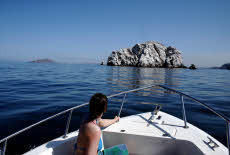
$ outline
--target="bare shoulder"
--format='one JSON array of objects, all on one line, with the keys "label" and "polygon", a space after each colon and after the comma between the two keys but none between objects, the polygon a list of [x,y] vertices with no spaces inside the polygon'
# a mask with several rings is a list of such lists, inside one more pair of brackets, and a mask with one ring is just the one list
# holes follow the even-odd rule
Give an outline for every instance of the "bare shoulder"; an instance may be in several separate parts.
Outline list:
[{"label": "bare shoulder", "polygon": [[89,123],[85,124],[85,131],[88,133],[92,133],[94,135],[100,135],[101,133],[100,127],[92,123]]}]

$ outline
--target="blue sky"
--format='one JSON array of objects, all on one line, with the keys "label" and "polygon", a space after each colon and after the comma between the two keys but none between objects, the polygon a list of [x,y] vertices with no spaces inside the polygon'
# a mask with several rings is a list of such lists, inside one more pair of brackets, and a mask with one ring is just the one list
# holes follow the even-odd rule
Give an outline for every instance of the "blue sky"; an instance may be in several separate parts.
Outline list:
[{"label": "blue sky", "polygon": [[186,65],[193,63],[203,67],[212,66],[218,66],[230,61],[230,0],[183,0],[179,1],[173,0],[110,0],[76,0],[72,1],[56,0],[0,0],[0,60],[27,61],[42,58],[50,58],[60,62],[81,63],[92,63],[105,61],[113,49],[114,50],[132,46],[136,44],[151,40],[161,42],[166,45],[171,45],[179,49],[182,53]]}]

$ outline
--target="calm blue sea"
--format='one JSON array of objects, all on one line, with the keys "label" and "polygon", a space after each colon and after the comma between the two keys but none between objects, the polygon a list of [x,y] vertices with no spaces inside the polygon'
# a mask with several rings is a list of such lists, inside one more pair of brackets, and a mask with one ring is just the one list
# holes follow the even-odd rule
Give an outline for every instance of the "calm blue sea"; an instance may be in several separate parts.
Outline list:
[{"label": "calm blue sea", "polygon": [[[222,114],[230,118],[230,70],[206,69],[191,70],[185,69],[142,68],[128,67],[118,67],[102,66],[94,64],[45,64],[0,62],[0,139],[56,113],[77,105],[87,102],[94,93],[99,92],[109,95],[149,85],[156,85],[160,84],[168,86],[183,92],[196,98],[206,103]],[[127,101],[125,102],[121,117],[144,112],[153,111],[155,103],[163,104],[162,110],[177,117],[182,118],[181,105],[178,95],[169,92],[158,88],[153,88],[127,95]],[[9,140],[7,150],[7,154],[20,154],[47,141],[64,134],[66,121],[68,114],[52,120],[51,120]],[[189,100],[185,100],[185,106],[187,114],[187,121],[207,132],[226,145],[226,123],[208,110]],[[120,105],[122,100],[122,96],[113,99],[109,101],[109,106],[104,118],[112,118],[118,114]],[[80,124],[81,117],[89,110],[85,107],[74,111],[71,122],[70,131],[78,129]]]}]

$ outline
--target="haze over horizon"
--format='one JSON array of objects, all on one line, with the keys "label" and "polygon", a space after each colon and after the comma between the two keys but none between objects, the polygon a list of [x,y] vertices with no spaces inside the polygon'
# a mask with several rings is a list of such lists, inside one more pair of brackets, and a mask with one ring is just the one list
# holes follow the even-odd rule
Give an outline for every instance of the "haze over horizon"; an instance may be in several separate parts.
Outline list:
[{"label": "haze over horizon", "polygon": [[189,65],[193,63],[201,67],[208,67],[219,66],[230,61],[230,0],[224,0],[220,1],[214,0],[204,0],[184,1],[180,0],[174,1],[126,0],[108,1],[104,0],[100,1],[60,1],[62,0],[50,1],[42,0],[38,1],[20,0],[21,1],[13,0],[11,1],[3,0],[0,3],[0,60],[21,61],[29,61],[44,58],[49,58],[59,62],[76,63],[99,63],[106,60],[112,51],[133,46],[137,43],[142,43],[148,41],[155,41],[160,42],[167,46],[171,46],[175,47],[181,51],[183,56],[185,65]]}]

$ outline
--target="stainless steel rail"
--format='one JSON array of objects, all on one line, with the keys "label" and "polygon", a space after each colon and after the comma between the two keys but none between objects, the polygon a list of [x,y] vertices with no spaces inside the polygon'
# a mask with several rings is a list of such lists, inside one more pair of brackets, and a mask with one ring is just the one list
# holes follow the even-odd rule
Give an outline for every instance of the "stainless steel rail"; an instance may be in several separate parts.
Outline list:
[{"label": "stainless steel rail", "polygon": [[186,122],[186,116],[184,104],[183,97],[184,96],[200,104],[211,111],[215,114],[221,118],[226,121],[226,135],[227,139],[228,153],[230,155],[230,120],[228,118],[221,114],[216,111],[212,108],[206,104],[188,95],[181,92],[177,91],[173,89],[162,85],[157,85],[160,87],[165,89],[176,93],[180,95],[181,97],[182,106],[183,110],[183,117],[185,126],[183,127],[188,128]]},{"label": "stainless steel rail", "polygon": [[184,104],[184,100],[183,95],[180,95],[182,106],[182,112],[184,123],[184,128],[188,128],[187,124],[186,113]]},{"label": "stainless steel rail", "polygon": [[230,123],[226,122],[226,133],[227,139],[227,143],[229,154],[230,155]]},{"label": "stainless steel rail", "polygon": [[125,94],[123,98],[123,100],[118,114],[118,117],[120,117],[121,111],[122,111],[124,102],[125,102],[126,94]]},{"label": "stainless steel rail", "polygon": [[[147,89],[147,88],[158,87],[171,91],[180,95],[182,106],[182,111],[184,123],[184,128],[188,128],[187,123],[186,116],[186,112],[184,102],[184,98],[182,97],[186,97],[200,104],[214,113],[218,116],[226,121],[226,125],[227,141],[228,148],[229,154],[230,155],[230,120],[223,115],[217,112],[212,108],[206,104],[188,95],[173,89],[162,85],[152,85],[144,87],[143,87],[126,91],[116,94],[108,96],[108,98],[112,98],[124,94],[123,100],[118,114],[119,116],[122,110],[125,100],[126,94],[137,91]],[[34,127],[47,121],[57,117],[68,112],[69,112],[69,115],[66,123],[66,127],[65,132],[63,138],[66,138],[68,133],[69,127],[71,120],[73,110],[77,109],[84,106],[86,106],[90,103],[85,103],[68,109],[58,113],[54,115],[40,121],[25,128],[6,137],[1,140],[0,139],[0,144],[4,142],[2,150],[0,148],[0,151],[1,155],[5,155],[6,150],[7,146],[7,141],[13,137]]]},{"label": "stainless steel rail", "polygon": [[162,85],[157,85],[160,87],[170,91],[174,92],[178,94],[186,97],[200,104],[208,109],[223,119],[227,122],[230,123],[230,120],[228,118],[221,114],[217,112],[212,108],[206,104],[188,95],[183,93],[170,88]]}]

